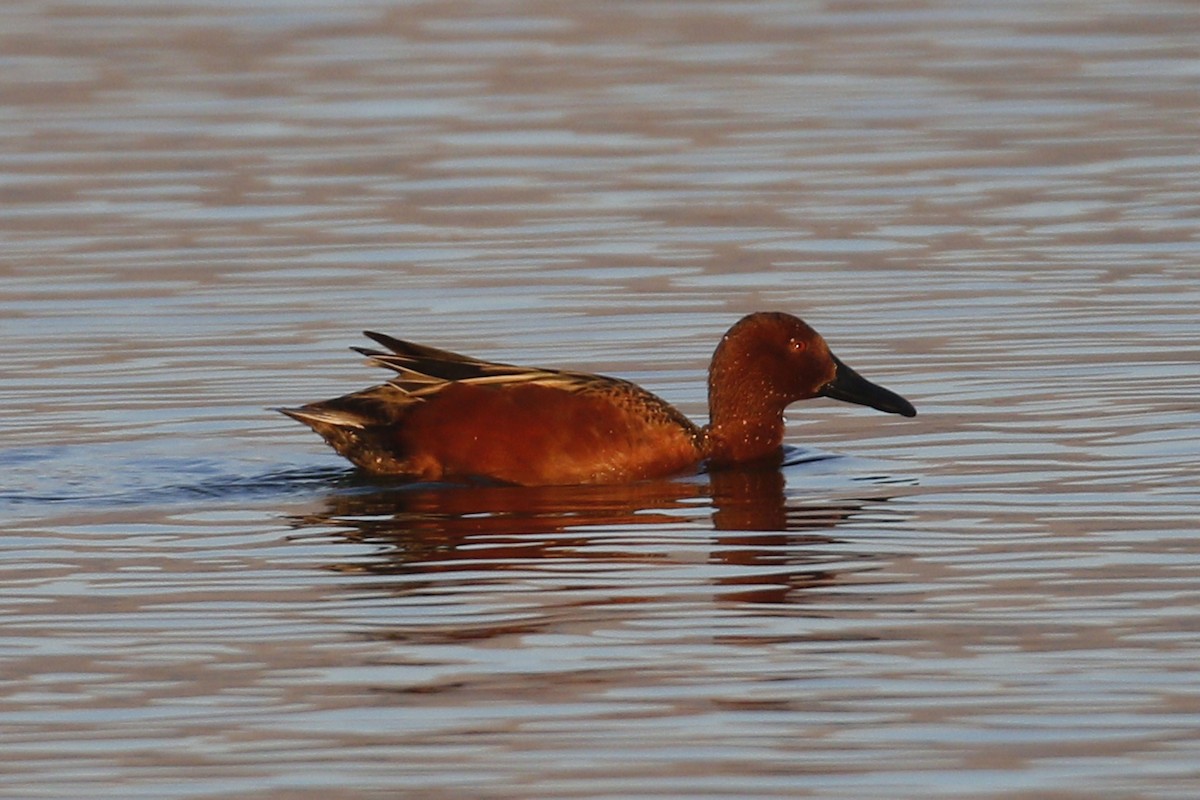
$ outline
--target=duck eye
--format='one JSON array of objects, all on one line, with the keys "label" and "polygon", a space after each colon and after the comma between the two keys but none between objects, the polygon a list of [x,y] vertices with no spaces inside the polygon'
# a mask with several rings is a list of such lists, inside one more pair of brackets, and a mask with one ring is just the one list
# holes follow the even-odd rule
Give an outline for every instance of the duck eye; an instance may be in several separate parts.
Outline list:
[{"label": "duck eye", "polygon": [[792,353],[803,353],[807,348],[807,341],[795,339],[790,339],[787,346]]}]

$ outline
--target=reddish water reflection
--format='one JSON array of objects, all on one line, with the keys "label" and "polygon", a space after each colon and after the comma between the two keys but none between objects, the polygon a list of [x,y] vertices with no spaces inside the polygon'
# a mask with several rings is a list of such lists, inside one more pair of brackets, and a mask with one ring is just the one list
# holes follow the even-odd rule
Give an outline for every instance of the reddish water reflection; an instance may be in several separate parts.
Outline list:
[{"label": "reddish water reflection", "polygon": [[[335,494],[322,511],[294,521],[297,527],[339,528],[348,541],[381,546],[372,559],[336,565],[331,569],[385,575],[429,574],[470,570],[505,570],[530,562],[586,558],[591,562],[622,564],[652,561],[662,555],[614,544],[614,533],[629,527],[632,538],[647,530],[687,532],[697,527],[697,542],[705,542],[708,563],[754,568],[751,572],[723,571],[712,583],[731,590],[719,592],[723,599],[784,604],[795,590],[836,580],[837,572],[828,568],[829,554],[812,548],[835,542],[832,531],[866,505],[885,502],[887,497],[789,500],[785,477],[777,467],[724,470],[691,480],[663,480],[620,486],[550,487],[482,486],[380,486]],[[714,535],[704,523],[707,518],[718,534]]]}]

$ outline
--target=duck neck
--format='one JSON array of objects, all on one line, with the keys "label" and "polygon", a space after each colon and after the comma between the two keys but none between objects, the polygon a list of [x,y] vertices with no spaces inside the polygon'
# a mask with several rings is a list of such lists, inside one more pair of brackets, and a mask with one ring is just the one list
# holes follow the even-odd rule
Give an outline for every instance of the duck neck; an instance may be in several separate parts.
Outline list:
[{"label": "duck neck", "polygon": [[731,464],[759,460],[778,453],[782,445],[785,430],[783,415],[784,406],[766,386],[759,389],[744,382],[728,393],[722,390],[728,383],[716,380],[710,382],[709,400],[710,408],[710,424],[704,428],[704,449],[706,459],[715,464]]}]

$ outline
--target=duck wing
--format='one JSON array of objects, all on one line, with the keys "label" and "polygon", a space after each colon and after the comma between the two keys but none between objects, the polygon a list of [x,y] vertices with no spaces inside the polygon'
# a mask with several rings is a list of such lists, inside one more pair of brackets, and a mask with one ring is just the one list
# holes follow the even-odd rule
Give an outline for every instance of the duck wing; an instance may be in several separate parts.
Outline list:
[{"label": "duck wing", "polygon": [[454,382],[478,385],[537,382],[548,386],[575,391],[599,379],[594,375],[484,361],[476,358],[395,338],[378,332],[364,331],[364,335],[387,348],[389,352],[359,347],[351,348],[369,359],[372,364],[393,370],[398,375],[387,383],[415,397],[431,394]]}]

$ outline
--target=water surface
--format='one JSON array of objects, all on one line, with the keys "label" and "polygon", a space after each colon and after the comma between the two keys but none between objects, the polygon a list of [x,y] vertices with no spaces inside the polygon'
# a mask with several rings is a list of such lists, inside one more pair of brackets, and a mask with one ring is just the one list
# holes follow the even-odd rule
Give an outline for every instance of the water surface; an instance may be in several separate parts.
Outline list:
[{"label": "water surface", "polygon": [[[681,3],[34,2],[0,8],[0,402],[5,410],[0,447],[0,794],[15,797],[826,798],[1194,798],[1200,790],[1198,405],[1200,212],[1198,10],[1189,2]],[[383,377],[347,350],[365,327],[496,360],[591,370],[635,379],[702,421],[706,362],[721,333],[743,313],[769,307],[804,315],[850,365],[916,403],[913,421],[819,400],[792,409],[785,467],[607,488],[403,487],[361,479],[304,428],[268,410],[357,389]]]}]

